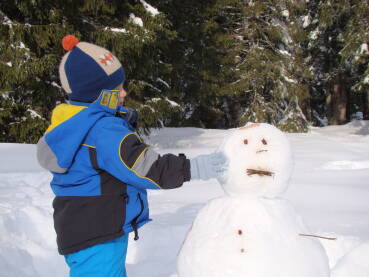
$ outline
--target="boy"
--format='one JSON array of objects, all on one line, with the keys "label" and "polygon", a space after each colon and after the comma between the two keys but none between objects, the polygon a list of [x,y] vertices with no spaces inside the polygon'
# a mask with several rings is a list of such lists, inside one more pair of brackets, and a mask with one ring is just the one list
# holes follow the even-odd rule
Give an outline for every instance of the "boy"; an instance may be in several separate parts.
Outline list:
[{"label": "boy", "polygon": [[39,141],[37,147],[37,154],[40,165],[51,171],[53,175],[51,186],[56,196],[53,202],[54,214],[54,225],[57,235],[57,242],[59,253],[65,256],[72,277],[92,276],[105,277],[125,277],[125,263],[128,235],[132,231],[138,240],[138,228],[150,221],[146,189],[170,189],[179,187],[191,178],[207,179],[215,177],[225,163],[224,158],[213,155],[203,155],[189,161],[184,154],[175,155],[169,154],[161,156],[140,140],[134,131],[137,117],[134,111],[122,106],[126,93],[122,87],[125,80],[124,70],[117,58],[109,51],[93,44],[78,41],[74,36],[69,35],[63,38],[63,46],[68,52],[63,58],[59,67],[59,73],[62,87],[68,94],[69,104],[61,104],[54,109],[50,125],[45,134]]}]

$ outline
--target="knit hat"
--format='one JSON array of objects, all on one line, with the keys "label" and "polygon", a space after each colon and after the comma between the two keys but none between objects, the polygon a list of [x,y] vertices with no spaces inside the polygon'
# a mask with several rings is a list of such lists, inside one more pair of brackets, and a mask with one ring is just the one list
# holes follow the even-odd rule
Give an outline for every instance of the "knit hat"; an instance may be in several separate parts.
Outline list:
[{"label": "knit hat", "polygon": [[68,98],[73,101],[86,102],[92,102],[97,99],[102,89],[113,89],[124,82],[125,77],[124,69],[118,59],[109,51],[103,48],[93,44],[85,42],[79,42],[77,38],[71,35],[67,35],[62,39],[63,48],[68,52],[63,57],[59,67],[59,76],[63,88],[68,94]]}]

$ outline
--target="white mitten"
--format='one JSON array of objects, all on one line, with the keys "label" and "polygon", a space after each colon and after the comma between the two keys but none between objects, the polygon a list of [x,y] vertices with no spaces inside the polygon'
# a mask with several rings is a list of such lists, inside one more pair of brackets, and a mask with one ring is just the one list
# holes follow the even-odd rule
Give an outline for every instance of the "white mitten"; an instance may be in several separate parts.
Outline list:
[{"label": "white mitten", "polygon": [[216,152],[218,153],[214,153],[206,155],[200,155],[190,160],[191,168],[191,179],[196,179],[207,180],[212,178],[216,178],[226,170],[228,164],[228,160],[226,156],[221,152]]}]

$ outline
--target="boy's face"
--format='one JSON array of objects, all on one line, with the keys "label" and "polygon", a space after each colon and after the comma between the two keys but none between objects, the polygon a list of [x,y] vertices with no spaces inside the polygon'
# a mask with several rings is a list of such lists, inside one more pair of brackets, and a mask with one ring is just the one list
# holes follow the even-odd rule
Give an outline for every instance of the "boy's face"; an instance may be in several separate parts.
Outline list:
[{"label": "boy's face", "polygon": [[119,90],[120,91],[119,98],[119,105],[122,106],[124,102],[124,99],[127,94],[123,87],[123,84],[120,84],[119,86],[115,88],[115,90]]}]

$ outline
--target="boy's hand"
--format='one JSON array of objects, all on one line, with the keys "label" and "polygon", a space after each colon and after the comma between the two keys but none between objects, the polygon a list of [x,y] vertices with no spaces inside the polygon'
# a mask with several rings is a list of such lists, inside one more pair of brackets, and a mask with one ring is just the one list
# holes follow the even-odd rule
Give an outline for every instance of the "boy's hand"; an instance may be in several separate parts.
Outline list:
[{"label": "boy's hand", "polygon": [[216,178],[226,170],[228,165],[228,160],[226,156],[221,152],[205,155],[200,155],[190,160],[191,168],[191,179],[196,179],[207,180],[212,178]]},{"label": "boy's hand", "polygon": [[119,95],[120,91],[118,90],[102,90],[102,91],[99,96],[89,107],[91,107],[104,110],[112,114],[116,114],[119,103]]}]

